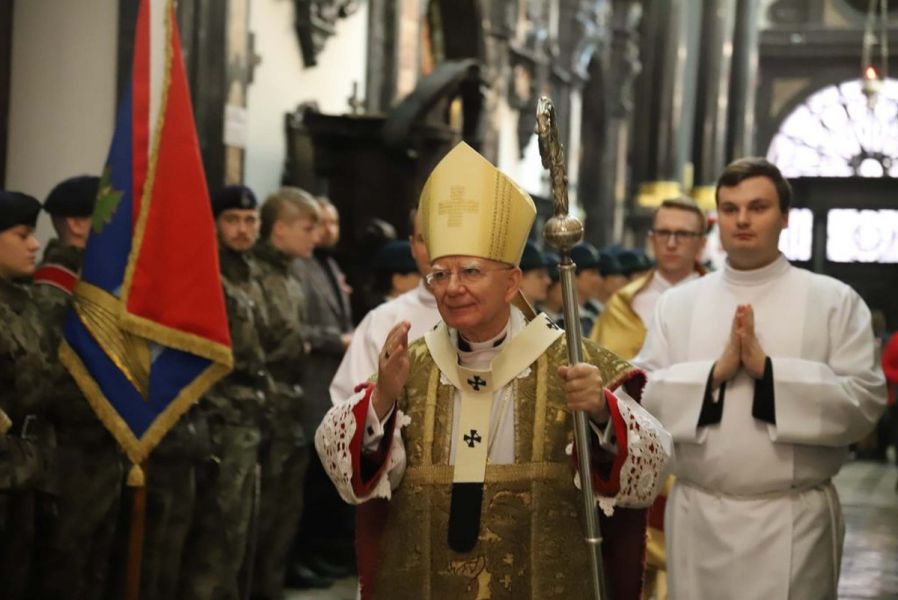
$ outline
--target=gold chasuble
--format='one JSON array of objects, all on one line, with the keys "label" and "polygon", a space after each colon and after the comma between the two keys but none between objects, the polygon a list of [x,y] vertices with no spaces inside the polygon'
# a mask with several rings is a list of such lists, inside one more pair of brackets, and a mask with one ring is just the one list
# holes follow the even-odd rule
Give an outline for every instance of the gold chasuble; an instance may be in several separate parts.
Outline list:
[{"label": "gold chasuble", "polygon": [[[466,445],[459,445],[455,468],[449,464],[453,418],[453,395],[467,384],[467,380],[441,385],[441,370],[430,347],[444,348],[450,339],[443,324],[438,329],[410,346],[410,377],[397,406],[411,421],[402,431],[408,463],[401,483],[392,495],[384,523],[374,524],[385,515],[383,501],[368,502],[359,507],[359,552],[366,550],[378,558],[370,597],[396,599],[459,598],[565,599],[588,598],[591,590],[580,515],[582,500],[574,484],[574,467],[566,449],[573,439],[572,416],[566,404],[558,367],[567,364],[565,338],[560,334],[522,370],[530,368],[527,377],[511,379],[515,404],[515,464],[485,466],[479,527],[474,545],[469,552],[455,552],[448,543],[454,474]],[[612,390],[628,379],[635,385],[634,396],[644,381],[641,374],[620,358],[586,341],[584,358],[599,368],[607,387]],[[548,329],[548,319],[541,314],[518,337],[525,336],[534,325]],[[373,527],[380,533],[379,540],[365,539]],[[638,511],[617,510],[614,519]],[[498,374],[499,355],[494,362],[493,374]],[[456,375],[445,375],[452,382]]]},{"label": "gold chasuble", "polygon": [[[316,433],[315,445],[325,469],[343,499],[357,505],[356,544],[362,600],[452,600],[576,600],[589,598],[592,590],[581,518],[582,498],[575,484],[576,459],[593,462],[593,485],[602,511],[603,557],[609,581],[609,600],[638,600],[642,588],[646,511],[664,479],[673,442],[653,417],[638,405],[646,377],[624,360],[589,341],[584,342],[584,360],[599,368],[610,417],[609,424],[593,431],[590,457],[570,456],[574,422],[557,369],[568,362],[565,335],[544,315],[534,316],[512,307],[507,333],[485,370],[472,370],[486,363],[460,361],[457,333],[444,323],[408,346],[409,376],[394,408],[385,419],[378,416],[371,403],[373,384],[360,382],[355,395],[330,410]],[[453,256],[479,257],[513,267],[518,265],[536,213],[534,202],[523,190],[470,147],[461,142],[438,164],[424,186],[419,205],[423,233],[431,261]],[[490,446],[499,438],[503,464],[490,465]],[[490,415],[494,401],[499,402],[495,423]],[[501,418],[510,407],[508,422]]]}]

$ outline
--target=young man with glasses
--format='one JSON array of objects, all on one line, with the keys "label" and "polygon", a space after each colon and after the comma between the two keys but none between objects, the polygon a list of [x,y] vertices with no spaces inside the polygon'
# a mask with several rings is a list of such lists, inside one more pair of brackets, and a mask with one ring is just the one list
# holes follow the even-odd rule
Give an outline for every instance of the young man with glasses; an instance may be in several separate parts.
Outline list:
[{"label": "young man with glasses", "polygon": [[692,199],[685,197],[665,200],[653,215],[653,226],[648,236],[658,265],[645,276],[628,284],[611,297],[591,333],[591,339],[626,359],[635,357],[642,346],[658,298],[670,288],[698,278],[704,272],[700,265],[702,251],[706,242],[705,236],[707,225],[705,216]]},{"label": "young man with glasses", "polygon": [[887,402],[884,377],[875,360],[870,311],[855,290],[834,279],[791,266],[778,249],[779,236],[788,223],[791,188],[776,166],[761,158],[743,158],[729,165],[718,181],[716,194],[721,242],[728,255],[724,269],[666,293],[659,299],[639,361],[651,373],[644,404],[672,433],[676,446],[676,480],[668,497],[665,523],[671,599],[701,598],[755,600],[796,598],[835,599],[837,594],[844,525],[836,491],[830,481],[848,456],[848,446],[872,431]]},{"label": "young man with glasses", "polygon": [[[468,597],[476,584],[481,597],[552,600],[589,597],[589,568],[578,514],[582,505],[567,449],[572,439],[572,410],[585,410],[593,423],[591,460],[597,466],[593,484],[609,517],[603,516],[604,553],[611,600],[638,600],[642,582],[645,511],[664,481],[669,445],[666,434],[634,400],[640,396],[643,376],[626,362],[586,340],[585,361],[568,367],[564,334],[550,321],[514,304],[519,295],[521,271],[518,266],[536,211],[531,197],[463,142],[442,159],[424,186],[419,207],[432,270],[426,279],[434,291],[442,322],[416,342],[409,344],[409,322],[401,322],[391,330],[379,354],[376,384],[360,382],[356,394],[330,411],[316,434],[316,448],[334,484],[347,502],[358,505],[357,537],[361,598],[419,599]],[[640,436],[625,434],[639,426]]]}]

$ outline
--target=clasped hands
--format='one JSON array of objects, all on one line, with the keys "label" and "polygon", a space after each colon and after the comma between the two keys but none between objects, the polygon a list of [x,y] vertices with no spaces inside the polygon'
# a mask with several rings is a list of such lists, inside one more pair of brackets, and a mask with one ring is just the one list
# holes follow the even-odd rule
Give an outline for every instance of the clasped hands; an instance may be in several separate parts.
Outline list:
[{"label": "clasped hands", "polygon": [[[371,401],[378,418],[383,420],[392,408],[406,383],[409,374],[408,335],[411,325],[406,321],[402,321],[390,331],[379,355],[377,382],[373,391]],[[608,421],[609,415],[602,378],[597,367],[586,363],[579,363],[572,366],[562,366],[558,368],[558,375],[564,382],[564,389],[567,405],[572,411],[581,410],[587,412],[592,420],[598,424],[602,424]]]},{"label": "clasped hands", "polygon": [[749,304],[737,306],[726,347],[715,364],[712,377],[712,385],[715,390],[735,376],[740,367],[745,369],[748,374],[755,379],[762,379],[767,357],[758,340],[755,333],[753,308]]}]

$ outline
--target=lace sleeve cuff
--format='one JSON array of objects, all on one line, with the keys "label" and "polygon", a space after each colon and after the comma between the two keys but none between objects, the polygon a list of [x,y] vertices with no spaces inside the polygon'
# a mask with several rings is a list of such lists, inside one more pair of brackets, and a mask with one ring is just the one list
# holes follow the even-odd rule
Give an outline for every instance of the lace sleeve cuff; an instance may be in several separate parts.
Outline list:
[{"label": "lace sleeve cuff", "polygon": [[[315,445],[327,473],[343,499],[350,504],[358,504],[374,498],[391,498],[391,480],[397,483],[405,465],[405,452],[399,431],[407,422],[403,413],[396,408],[384,424],[384,434],[372,452],[363,452],[363,441],[373,385],[364,384],[356,388],[356,394],[345,403],[330,409],[316,433]],[[392,473],[399,468],[399,474]]]}]

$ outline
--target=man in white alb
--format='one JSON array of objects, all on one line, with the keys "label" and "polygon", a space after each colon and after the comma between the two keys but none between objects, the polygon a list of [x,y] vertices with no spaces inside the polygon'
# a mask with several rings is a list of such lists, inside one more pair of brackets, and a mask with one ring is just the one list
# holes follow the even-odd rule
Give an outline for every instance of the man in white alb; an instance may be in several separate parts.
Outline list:
[{"label": "man in white alb", "polygon": [[677,452],[676,481],[668,499],[665,519],[670,597],[674,600],[811,600],[836,598],[844,528],[838,497],[830,481],[846,459],[849,444],[862,438],[876,423],[885,406],[884,377],[875,363],[870,311],[853,289],[831,278],[792,267],[777,249],[781,230],[787,226],[791,188],[778,169],[762,158],[738,159],[726,168],[717,185],[720,237],[729,259],[722,270],[662,294],[638,362],[651,372],[644,404],[673,436]]},{"label": "man in white alb", "polygon": [[409,239],[412,253],[422,279],[416,288],[371,310],[364,318],[354,332],[351,342],[336,373],[329,389],[332,401],[336,406],[352,396],[357,385],[366,381],[377,372],[379,353],[390,331],[401,321],[410,322],[409,341],[417,340],[434,327],[441,319],[433,293],[423,278],[431,271],[430,261],[421,229],[418,213],[416,208],[411,214],[412,234]]}]

